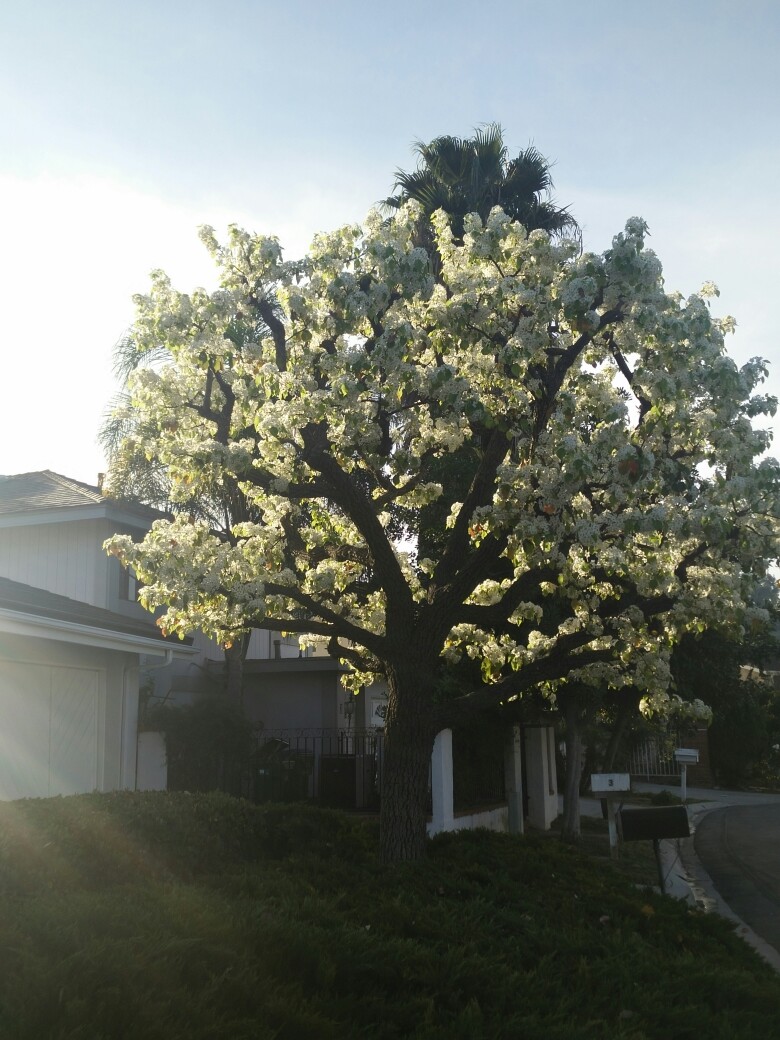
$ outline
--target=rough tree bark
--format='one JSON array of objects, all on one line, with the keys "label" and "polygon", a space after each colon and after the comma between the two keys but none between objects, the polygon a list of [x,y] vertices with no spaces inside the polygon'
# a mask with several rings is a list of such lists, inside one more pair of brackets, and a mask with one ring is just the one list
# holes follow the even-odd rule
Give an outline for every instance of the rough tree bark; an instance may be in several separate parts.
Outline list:
[{"label": "rough tree bark", "polygon": [[244,667],[249,641],[248,634],[236,640],[231,646],[224,648],[224,681],[225,691],[228,701],[242,710],[243,706]]},{"label": "rough tree bark", "polygon": [[393,668],[390,675],[381,778],[380,859],[386,863],[421,859],[426,853],[429,774],[435,730],[427,700],[434,674],[428,667],[417,667],[408,661],[401,667]]},{"label": "rough tree bark", "polygon": [[[611,733],[604,755],[602,766],[602,772],[613,772],[615,762],[629,728],[630,721],[638,713],[639,696],[630,696],[626,694],[620,701],[616,720]],[[601,799],[601,812],[604,819],[608,819],[608,806],[607,799]]]},{"label": "rough tree bark", "polygon": [[575,843],[580,839],[580,804],[579,785],[582,766],[583,748],[581,722],[581,709],[579,698],[572,692],[568,692],[563,705],[566,730],[565,738],[566,754],[566,770],[564,786],[564,803],[561,836],[564,841]]},{"label": "rough tree bark", "polygon": [[621,700],[618,709],[617,717],[604,754],[603,769],[606,773],[612,771],[618,754],[620,750],[632,719],[638,716],[639,696],[626,693]]}]

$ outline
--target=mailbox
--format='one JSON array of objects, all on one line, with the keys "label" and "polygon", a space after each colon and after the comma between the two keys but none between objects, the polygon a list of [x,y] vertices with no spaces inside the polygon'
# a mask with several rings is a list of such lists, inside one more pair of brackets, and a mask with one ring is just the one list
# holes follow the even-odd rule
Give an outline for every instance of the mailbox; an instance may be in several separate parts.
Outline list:
[{"label": "mailbox", "polygon": [[626,773],[595,773],[591,775],[591,789],[594,795],[603,796],[611,794],[626,793],[631,791],[631,783],[630,774]]},{"label": "mailbox", "polygon": [[684,805],[676,806],[630,809],[623,809],[617,814],[618,824],[623,841],[650,840],[656,841],[663,838],[678,838],[690,836],[688,816]]},{"label": "mailbox", "polygon": [[696,765],[699,761],[699,752],[697,749],[683,748],[679,748],[674,751],[675,761],[680,765]]},{"label": "mailbox", "polygon": [[659,841],[664,838],[681,838],[690,836],[690,831],[687,811],[684,805],[677,806],[630,809],[623,809],[617,815],[617,823],[623,841],[652,840],[658,872],[660,892],[665,893],[665,877]]}]

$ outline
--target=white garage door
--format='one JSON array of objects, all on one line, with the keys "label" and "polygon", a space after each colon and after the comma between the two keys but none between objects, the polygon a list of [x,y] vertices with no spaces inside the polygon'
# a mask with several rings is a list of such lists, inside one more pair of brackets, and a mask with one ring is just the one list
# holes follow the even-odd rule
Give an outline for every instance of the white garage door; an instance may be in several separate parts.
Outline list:
[{"label": "white garage door", "polygon": [[97,785],[98,752],[97,748],[99,687],[100,673],[95,670],[0,662],[0,800],[92,791]]}]

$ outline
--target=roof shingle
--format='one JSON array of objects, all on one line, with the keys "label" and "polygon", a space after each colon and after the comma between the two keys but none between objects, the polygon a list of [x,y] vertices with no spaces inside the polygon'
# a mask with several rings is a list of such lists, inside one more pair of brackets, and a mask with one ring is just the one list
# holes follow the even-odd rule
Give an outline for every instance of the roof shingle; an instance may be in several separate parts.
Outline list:
[{"label": "roof shingle", "polygon": [[38,512],[51,509],[90,506],[104,501],[98,487],[68,478],[49,470],[5,476],[0,475],[0,513]]},{"label": "roof shingle", "polygon": [[0,576],[0,609],[109,630],[166,642],[159,628],[153,622],[133,618],[5,578]]}]

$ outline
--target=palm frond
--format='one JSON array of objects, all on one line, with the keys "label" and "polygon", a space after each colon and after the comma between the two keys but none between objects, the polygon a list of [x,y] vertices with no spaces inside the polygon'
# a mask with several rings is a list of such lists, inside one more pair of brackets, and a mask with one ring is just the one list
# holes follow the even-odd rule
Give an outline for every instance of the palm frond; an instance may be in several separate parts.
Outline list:
[{"label": "palm frond", "polygon": [[115,375],[121,382],[126,384],[131,374],[141,367],[170,359],[170,351],[161,343],[148,348],[140,348],[132,333],[128,332],[117,341],[113,353],[113,370]]},{"label": "palm frond", "polygon": [[542,229],[554,235],[579,235],[579,226],[566,207],[558,207],[552,196],[551,164],[534,145],[530,145],[508,160],[502,127],[494,122],[475,127],[473,138],[463,138],[447,135],[436,137],[427,143],[418,141],[413,146],[419,163],[413,172],[397,170],[395,176],[396,195],[385,201],[385,210],[397,209],[407,199],[415,199],[421,203],[427,216],[441,207],[451,216],[454,236],[462,237],[464,217],[470,212],[477,212],[485,220],[494,206],[500,205],[511,218],[520,222],[529,230]]},{"label": "palm frond", "polygon": [[109,462],[116,454],[122,442],[135,427],[135,422],[131,407],[130,395],[125,391],[121,391],[112,398],[104,412],[101,424],[97,436],[97,441]]},{"label": "palm frond", "polygon": [[538,196],[550,192],[553,186],[549,162],[531,145],[507,164],[504,180],[505,189],[508,194],[523,195],[527,197]]}]

